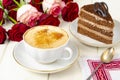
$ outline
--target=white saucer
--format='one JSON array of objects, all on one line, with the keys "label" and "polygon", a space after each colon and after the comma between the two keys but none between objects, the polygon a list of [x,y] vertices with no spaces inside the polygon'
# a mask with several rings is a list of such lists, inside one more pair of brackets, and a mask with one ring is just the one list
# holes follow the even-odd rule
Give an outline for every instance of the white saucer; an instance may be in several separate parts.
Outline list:
[{"label": "white saucer", "polygon": [[78,52],[78,48],[74,45],[72,44],[74,43],[71,43],[67,46],[70,46],[72,49],[74,54],[73,55],[71,59],[69,60],[57,60],[56,62],[49,64],[42,64],[38,63],[31,57],[27,54],[26,53],[25,49],[24,48],[23,41],[19,42],[16,46],[13,51],[13,56],[16,62],[23,67],[31,71],[39,73],[53,73],[61,71],[66,69],[70,67],[71,65],[72,67],[72,65],[77,59],[79,55]]},{"label": "white saucer", "polygon": [[120,22],[116,20],[114,20],[115,25],[113,31],[114,35],[113,36],[113,40],[112,44],[106,44],[93,39],[89,37],[83,35],[77,32],[78,23],[77,25],[78,19],[77,19],[73,21],[70,26],[70,31],[72,34],[74,36],[81,42],[87,45],[97,47],[110,47],[115,45],[120,42],[120,36],[119,38],[120,34]]}]

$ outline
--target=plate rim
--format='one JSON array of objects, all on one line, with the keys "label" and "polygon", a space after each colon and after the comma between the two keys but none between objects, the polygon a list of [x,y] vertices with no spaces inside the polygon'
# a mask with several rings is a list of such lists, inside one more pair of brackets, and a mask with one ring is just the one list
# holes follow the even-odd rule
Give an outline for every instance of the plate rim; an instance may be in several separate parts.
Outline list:
[{"label": "plate rim", "polygon": [[[78,34],[76,31],[77,35],[74,34],[72,30],[71,32],[71,27],[73,26],[70,26],[74,23],[75,23],[76,20],[78,20],[78,18],[76,19],[72,22],[71,23],[69,27],[69,30],[72,35],[80,42],[86,45],[93,47],[111,47],[117,45],[120,41],[120,40],[117,42],[113,44],[106,44],[102,43],[104,44],[99,44],[89,43],[85,41],[84,41],[77,37],[79,36],[77,36]],[[115,19],[112,20],[115,21],[116,21],[120,23],[120,21],[119,21]],[[81,35],[82,35],[82,34],[81,33]],[[83,34],[83,36],[84,36],[84,35]],[[86,37],[87,37],[87,36],[86,35]],[[98,42],[99,42],[99,41],[98,40]]]},{"label": "plate rim", "polygon": [[22,41],[20,42],[14,47],[13,52],[13,57],[16,63],[18,64],[23,68],[29,71],[37,73],[54,73],[62,71],[67,69],[72,66],[76,61],[77,63],[78,58],[80,55],[79,51],[80,51],[78,47],[76,47],[77,53],[75,54],[77,54],[73,61],[68,65],[65,66],[65,67],[53,70],[41,70],[33,69],[29,67],[24,65],[25,64],[20,63],[18,59],[17,61],[17,57],[16,59],[15,54],[16,54],[14,50],[15,50],[16,47],[22,43]]}]

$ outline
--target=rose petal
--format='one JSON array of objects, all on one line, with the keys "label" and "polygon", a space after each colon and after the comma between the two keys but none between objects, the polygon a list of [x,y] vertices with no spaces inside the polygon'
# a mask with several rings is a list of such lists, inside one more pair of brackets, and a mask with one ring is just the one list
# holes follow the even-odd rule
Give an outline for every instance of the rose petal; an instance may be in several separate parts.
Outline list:
[{"label": "rose petal", "polygon": [[56,17],[51,16],[53,15],[43,14],[44,15],[40,16],[40,18],[38,22],[38,25],[50,25],[59,26],[60,22],[58,18]]}]

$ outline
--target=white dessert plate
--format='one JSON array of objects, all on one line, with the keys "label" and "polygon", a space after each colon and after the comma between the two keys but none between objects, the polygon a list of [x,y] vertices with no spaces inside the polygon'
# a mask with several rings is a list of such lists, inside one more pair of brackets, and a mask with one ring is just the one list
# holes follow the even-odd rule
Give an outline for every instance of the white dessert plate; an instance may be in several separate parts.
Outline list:
[{"label": "white dessert plate", "polygon": [[87,45],[97,47],[110,47],[115,45],[120,42],[120,22],[116,20],[114,20],[115,25],[113,30],[114,36],[113,35],[113,40],[112,44],[106,44],[98,41],[89,37],[83,35],[77,32],[77,26],[78,28],[77,24],[78,25],[77,23],[78,19],[74,20],[71,24],[69,30],[70,28],[70,31],[72,34],[74,36],[81,42]]},{"label": "white dessert plate", "polygon": [[78,55],[79,57],[78,50],[77,46],[73,45],[73,43],[71,43],[67,46],[70,46],[72,49],[74,54],[73,55],[71,59],[69,60],[58,60],[50,64],[41,64],[37,62],[31,57],[27,54],[25,53],[27,53],[25,49],[24,48],[23,42],[22,41],[18,43],[14,49],[13,54],[13,56],[16,62],[21,66],[28,70],[33,71],[31,72],[42,73],[53,73],[61,71],[66,69],[70,67],[71,65],[72,67],[73,62],[74,64],[76,60],[77,62]]}]

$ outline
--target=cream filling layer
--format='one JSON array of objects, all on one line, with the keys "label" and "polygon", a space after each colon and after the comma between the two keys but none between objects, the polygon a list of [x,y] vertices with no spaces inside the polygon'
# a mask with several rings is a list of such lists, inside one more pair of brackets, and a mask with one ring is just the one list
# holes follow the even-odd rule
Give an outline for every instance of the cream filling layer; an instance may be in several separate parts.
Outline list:
[{"label": "cream filling layer", "polygon": [[94,23],[84,18],[79,17],[79,19],[85,22],[91,24],[89,25],[93,25],[93,27],[97,27],[97,28],[105,30],[106,32],[110,32],[114,30],[111,28],[109,28],[105,26],[100,25],[96,23]]},{"label": "cream filling layer", "polygon": [[85,29],[85,30],[90,32],[101,37],[106,38],[104,39],[112,40],[112,37],[109,37],[98,32],[90,29],[81,24],[78,24],[80,28]]},{"label": "cream filling layer", "polygon": [[[86,10],[82,9],[80,10],[83,11],[85,13],[95,17],[96,20],[101,21],[107,21],[105,20],[100,17],[90,13],[91,12],[84,11]],[[107,22],[111,23],[113,22],[109,21]]]}]

